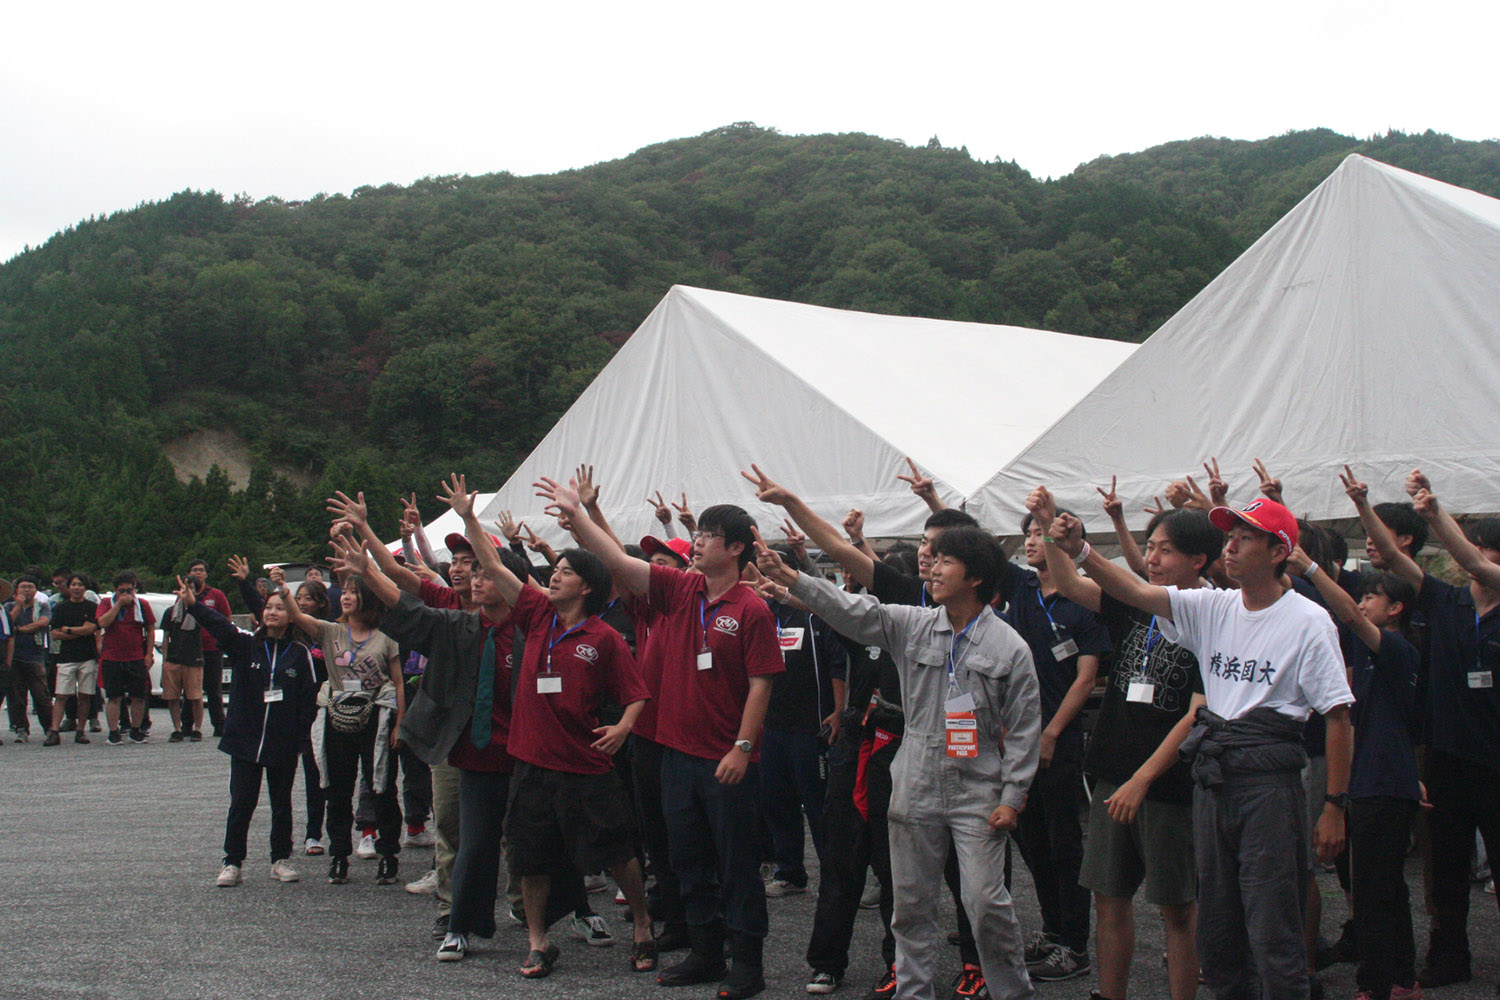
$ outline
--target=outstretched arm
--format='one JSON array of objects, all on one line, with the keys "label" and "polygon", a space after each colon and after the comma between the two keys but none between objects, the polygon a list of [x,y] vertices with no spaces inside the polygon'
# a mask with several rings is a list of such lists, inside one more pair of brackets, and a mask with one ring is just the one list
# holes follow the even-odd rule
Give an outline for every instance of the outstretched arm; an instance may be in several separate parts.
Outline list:
[{"label": "outstretched arm", "polygon": [[621,589],[635,595],[646,595],[650,586],[650,562],[629,556],[613,537],[593,522],[584,509],[574,483],[566,486],[544,477],[534,484],[538,491],[537,495],[548,501],[550,509],[555,508],[569,519],[572,529],[582,546],[600,557],[610,571],[614,581]]},{"label": "outstretched arm", "polygon": [[452,474],[448,482],[441,483],[438,499],[451,507],[462,518],[465,528],[465,535],[473,549],[477,561],[507,603],[514,606],[525,584],[503,565],[493,541],[478,520],[474,506],[478,491],[468,492],[465,475]]},{"label": "outstretched arm", "polygon": [[368,557],[362,542],[342,535],[331,543],[334,550],[333,561],[334,569],[361,575],[377,598],[387,609],[399,602],[401,592],[397,585],[379,569],[378,565]]},{"label": "outstretched arm", "polygon": [[353,528],[380,568],[401,590],[415,594],[420,592],[420,577],[399,563],[375,534],[368,523],[368,513],[364,495],[361,490],[354,500],[340,492],[326,501],[326,509]]},{"label": "outstretched arm", "polygon": [[1144,579],[1147,574],[1145,561],[1141,551],[1126,523],[1123,513],[1123,502],[1119,500],[1116,490],[1117,477],[1112,474],[1110,490],[1106,492],[1100,487],[1096,487],[1096,491],[1101,495],[1103,510],[1110,519],[1118,540],[1122,555],[1131,571]]},{"label": "outstretched arm", "polygon": [[753,463],[754,474],[742,471],[741,475],[755,486],[757,498],[763,502],[782,507],[802,531],[806,533],[814,545],[839,564],[849,576],[865,588],[873,587],[875,560],[840,536],[837,529],[815,513],[795,494],[774,482]]},{"label": "outstretched arm", "polygon": [[1441,507],[1428,479],[1418,468],[1408,477],[1407,488],[1413,497],[1417,512],[1428,521],[1441,544],[1472,579],[1491,590],[1500,589],[1500,565],[1491,562],[1467,537],[1454,519]]},{"label": "outstretched arm", "polygon": [[934,481],[931,477],[923,475],[911,458],[907,456],[906,461],[910,469],[910,475],[898,474],[898,480],[908,483],[913,493],[921,499],[933,513],[946,509],[946,506],[937,494]]},{"label": "outstretched arm", "polygon": [[[1129,605],[1167,620],[1172,620],[1172,610],[1169,592],[1166,588],[1150,585],[1131,572],[1114,565],[1082,540],[1081,525],[1075,523],[1066,537],[1050,536],[1055,540],[1044,544],[1061,548],[1068,558],[1075,559],[1082,554],[1082,567],[1104,592]],[[1059,530],[1054,523],[1054,531]]]},{"label": "outstretched arm", "polygon": [[1382,636],[1381,630],[1366,618],[1350,595],[1326,572],[1315,564],[1299,545],[1294,548],[1288,560],[1288,571],[1310,579],[1335,617],[1349,627],[1354,633],[1371,651],[1378,652]]},{"label": "outstretched arm", "polygon": [[1426,574],[1415,561],[1398,547],[1391,531],[1375,513],[1368,501],[1368,485],[1356,479],[1347,463],[1339,478],[1355,507],[1368,536],[1386,563],[1387,568],[1412,584],[1420,592]]}]

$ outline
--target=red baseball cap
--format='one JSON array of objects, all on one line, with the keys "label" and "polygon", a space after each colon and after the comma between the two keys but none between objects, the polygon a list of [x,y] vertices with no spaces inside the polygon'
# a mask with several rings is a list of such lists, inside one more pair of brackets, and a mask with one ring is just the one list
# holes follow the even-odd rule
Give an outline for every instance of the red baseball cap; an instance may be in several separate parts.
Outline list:
[{"label": "red baseball cap", "polygon": [[[452,532],[445,537],[444,542],[450,554],[460,547],[473,552],[473,546],[465,534],[457,532]],[[505,549],[505,544],[496,536],[486,533],[497,549]]]},{"label": "red baseball cap", "polygon": [[641,538],[640,545],[648,558],[655,553],[664,549],[668,551],[680,560],[685,567],[692,564],[692,544],[686,539],[674,537],[665,541],[650,534]]},{"label": "red baseball cap", "polygon": [[1299,533],[1296,518],[1290,510],[1281,504],[1269,499],[1262,498],[1253,501],[1238,510],[1222,506],[1213,508],[1210,512],[1210,520],[1217,527],[1226,532],[1241,523],[1276,536],[1287,546],[1289,552],[1297,545]]}]

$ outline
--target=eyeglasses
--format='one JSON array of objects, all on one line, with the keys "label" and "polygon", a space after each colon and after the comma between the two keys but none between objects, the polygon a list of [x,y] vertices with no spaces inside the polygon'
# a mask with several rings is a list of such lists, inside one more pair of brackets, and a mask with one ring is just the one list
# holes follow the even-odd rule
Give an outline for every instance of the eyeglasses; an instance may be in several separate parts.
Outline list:
[{"label": "eyeglasses", "polygon": [[726,536],[722,532],[708,531],[696,531],[691,536],[691,540],[695,542],[712,538],[718,538],[722,539]]}]

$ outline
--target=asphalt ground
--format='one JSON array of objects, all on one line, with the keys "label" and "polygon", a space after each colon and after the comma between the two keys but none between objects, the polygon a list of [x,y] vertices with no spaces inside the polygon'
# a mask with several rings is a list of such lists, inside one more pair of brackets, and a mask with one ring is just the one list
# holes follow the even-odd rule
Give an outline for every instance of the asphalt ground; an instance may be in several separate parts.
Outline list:
[{"label": "asphalt ground", "polygon": [[[292,858],[304,879],[292,885],[270,881],[266,854],[269,814],[263,800],[252,825],[244,885],[229,890],[215,887],[227,804],[228,759],[213,742],[170,744],[159,734],[148,744],[110,748],[99,734],[88,747],[66,741],[58,748],[14,744],[6,732],[0,761],[0,1000],[175,1000],[305,998],[372,1000],[419,998],[711,998],[713,987],[666,989],[628,967],[629,925],[606,893],[591,897],[623,943],[611,948],[587,948],[561,924],[552,930],[564,954],[550,978],[523,981],[516,971],[526,952],[525,934],[505,921],[493,942],[478,941],[465,962],[438,964],[430,931],[435,913],[433,900],[401,891],[430,865],[431,850],[405,849],[398,885],[374,885],[375,861],[352,861],[350,884],[337,887],[326,882],[326,858]],[[815,904],[812,894],[768,900],[772,932],[766,948],[767,997],[802,997],[809,970],[802,958]],[[1493,998],[1500,973],[1500,925],[1495,900],[1475,886],[1471,922],[1476,978],[1469,984],[1429,992],[1442,1000]],[[1141,906],[1131,992],[1136,997],[1166,997],[1161,922],[1150,908]],[[878,914],[862,910],[856,930],[849,978],[836,996],[860,997],[880,974]],[[1014,889],[1022,924],[1029,932],[1040,922],[1028,874],[1017,856]],[[1325,902],[1324,933],[1336,934],[1346,908],[1333,875],[1318,877]],[[1091,976],[1037,987],[1041,997],[1085,999],[1097,981]],[[1322,974],[1329,998],[1354,996],[1353,965],[1338,965]],[[1407,869],[1414,896],[1420,902],[1420,881],[1414,861]],[[300,773],[294,799],[300,835],[303,807]],[[1417,915],[1419,954],[1426,944],[1426,919]],[[960,968],[955,948],[945,963],[950,977]]]}]

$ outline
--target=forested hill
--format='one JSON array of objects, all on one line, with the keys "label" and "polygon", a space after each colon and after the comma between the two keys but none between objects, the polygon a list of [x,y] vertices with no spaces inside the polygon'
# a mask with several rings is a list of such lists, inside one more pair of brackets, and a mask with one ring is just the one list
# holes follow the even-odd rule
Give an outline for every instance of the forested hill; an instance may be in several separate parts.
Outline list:
[{"label": "forested hill", "polygon": [[[253,559],[305,557],[317,551],[327,489],[366,486],[391,531],[397,489],[428,490],[440,472],[459,466],[490,489],[530,449],[674,282],[847,308],[1022,325],[1138,341],[1148,335],[1352,152],[1500,196],[1500,143],[1396,133],[1362,142],[1321,129],[1252,142],[1196,139],[1088,163],[1060,180],[1038,180],[1012,162],[979,162],[934,140],[922,149],[864,135],[789,136],[744,124],[645,148],[621,160],[549,176],[442,177],[299,202],[235,199],[194,191],[79,225],[0,267],[0,408],[9,436],[0,461],[9,524],[0,534],[0,576],[33,561],[102,572],[129,565],[160,576],[189,554],[246,550]],[[231,429],[260,458],[243,493],[219,476],[179,485],[161,447],[199,428]],[[273,467],[306,473],[306,489],[281,478]]]}]

